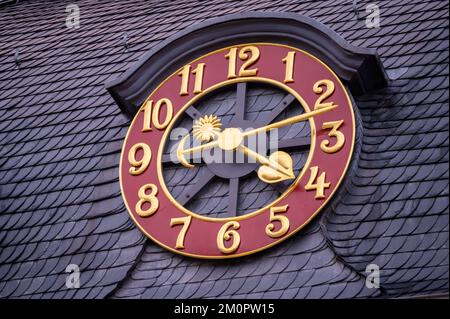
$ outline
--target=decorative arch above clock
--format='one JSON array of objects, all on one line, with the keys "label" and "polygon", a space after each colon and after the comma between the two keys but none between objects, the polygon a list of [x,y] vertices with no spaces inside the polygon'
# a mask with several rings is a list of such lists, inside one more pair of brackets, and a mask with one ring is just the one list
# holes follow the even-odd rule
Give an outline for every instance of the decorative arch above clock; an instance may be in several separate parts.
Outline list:
[{"label": "decorative arch above clock", "polygon": [[370,91],[384,86],[387,80],[385,72],[376,50],[356,47],[351,45],[335,32],[322,24],[310,18],[298,14],[282,13],[265,13],[254,12],[250,13],[235,14],[211,19],[188,28],[178,33],[157,45],[147,53],[131,68],[119,78],[106,84],[107,89],[123,112],[132,117],[145,100],[150,92],[165,78],[194,58],[223,47],[248,42],[270,42],[294,46],[310,53],[317,57],[327,64],[338,76],[343,81],[354,96],[358,96]]}]

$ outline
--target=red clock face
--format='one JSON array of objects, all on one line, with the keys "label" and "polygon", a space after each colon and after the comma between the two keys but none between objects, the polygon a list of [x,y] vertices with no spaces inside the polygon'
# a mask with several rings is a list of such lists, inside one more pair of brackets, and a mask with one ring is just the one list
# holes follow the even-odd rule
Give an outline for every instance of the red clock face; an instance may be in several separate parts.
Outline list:
[{"label": "red clock face", "polygon": [[217,50],[193,60],[163,81],[149,96],[135,116],[129,129],[122,150],[120,166],[120,181],[123,198],[133,220],[144,233],[158,244],[174,252],[199,258],[230,258],[250,254],[275,245],[297,232],[317,214],[332,197],[344,177],[352,155],[355,136],[355,123],[352,104],[344,86],[331,69],[311,54],[289,46],[266,43],[247,43]]}]

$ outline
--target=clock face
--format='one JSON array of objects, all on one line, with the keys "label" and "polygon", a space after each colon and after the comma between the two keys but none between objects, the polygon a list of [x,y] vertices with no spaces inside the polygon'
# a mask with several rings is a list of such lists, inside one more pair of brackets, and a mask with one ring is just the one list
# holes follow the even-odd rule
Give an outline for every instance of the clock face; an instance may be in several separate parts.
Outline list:
[{"label": "clock face", "polygon": [[121,155],[120,170],[121,191],[128,210],[133,220],[148,237],[169,250],[189,256],[204,258],[228,258],[246,255],[273,246],[297,232],[313,218],[332,197],[344,177],[352,155],[355,136],[355,123],[351,100],[339,78],[319,59],[304,51],[289,46],[267,43],[246,43],[211,52],[188,63],[166,79],[152,92],[135,116],[126,136]]}]

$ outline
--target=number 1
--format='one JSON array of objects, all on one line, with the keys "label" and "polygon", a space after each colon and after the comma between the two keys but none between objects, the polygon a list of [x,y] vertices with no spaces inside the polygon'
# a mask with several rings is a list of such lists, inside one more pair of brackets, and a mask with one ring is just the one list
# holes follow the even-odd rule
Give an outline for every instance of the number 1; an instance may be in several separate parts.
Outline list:
[{"label": "number 1", "polygon": [[285,72],[285,76],[284,83],[289,83],[294,82],[293,76],[294,62],[296,52],[292,51],[290,51],[285,58],[282,59],[283,63],[286,64]]}]

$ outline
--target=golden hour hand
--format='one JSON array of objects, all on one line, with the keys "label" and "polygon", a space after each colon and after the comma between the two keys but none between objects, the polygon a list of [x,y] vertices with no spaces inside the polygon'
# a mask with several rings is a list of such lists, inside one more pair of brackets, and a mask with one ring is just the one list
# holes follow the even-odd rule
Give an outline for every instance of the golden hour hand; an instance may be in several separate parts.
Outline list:
[{"label": "golden hour hand", "polygon": [[236,149],[242,152],[248,156],[253,158],[261,164],[258,170],[258,177],[263,181],[267,183],[276,183],[281,181],[295,178],[293,171],[293,162],[291,156],[287,153],[282,151],[278,151],[271,154],[268,158],[248,148],[243,145],[241,145]]}]

